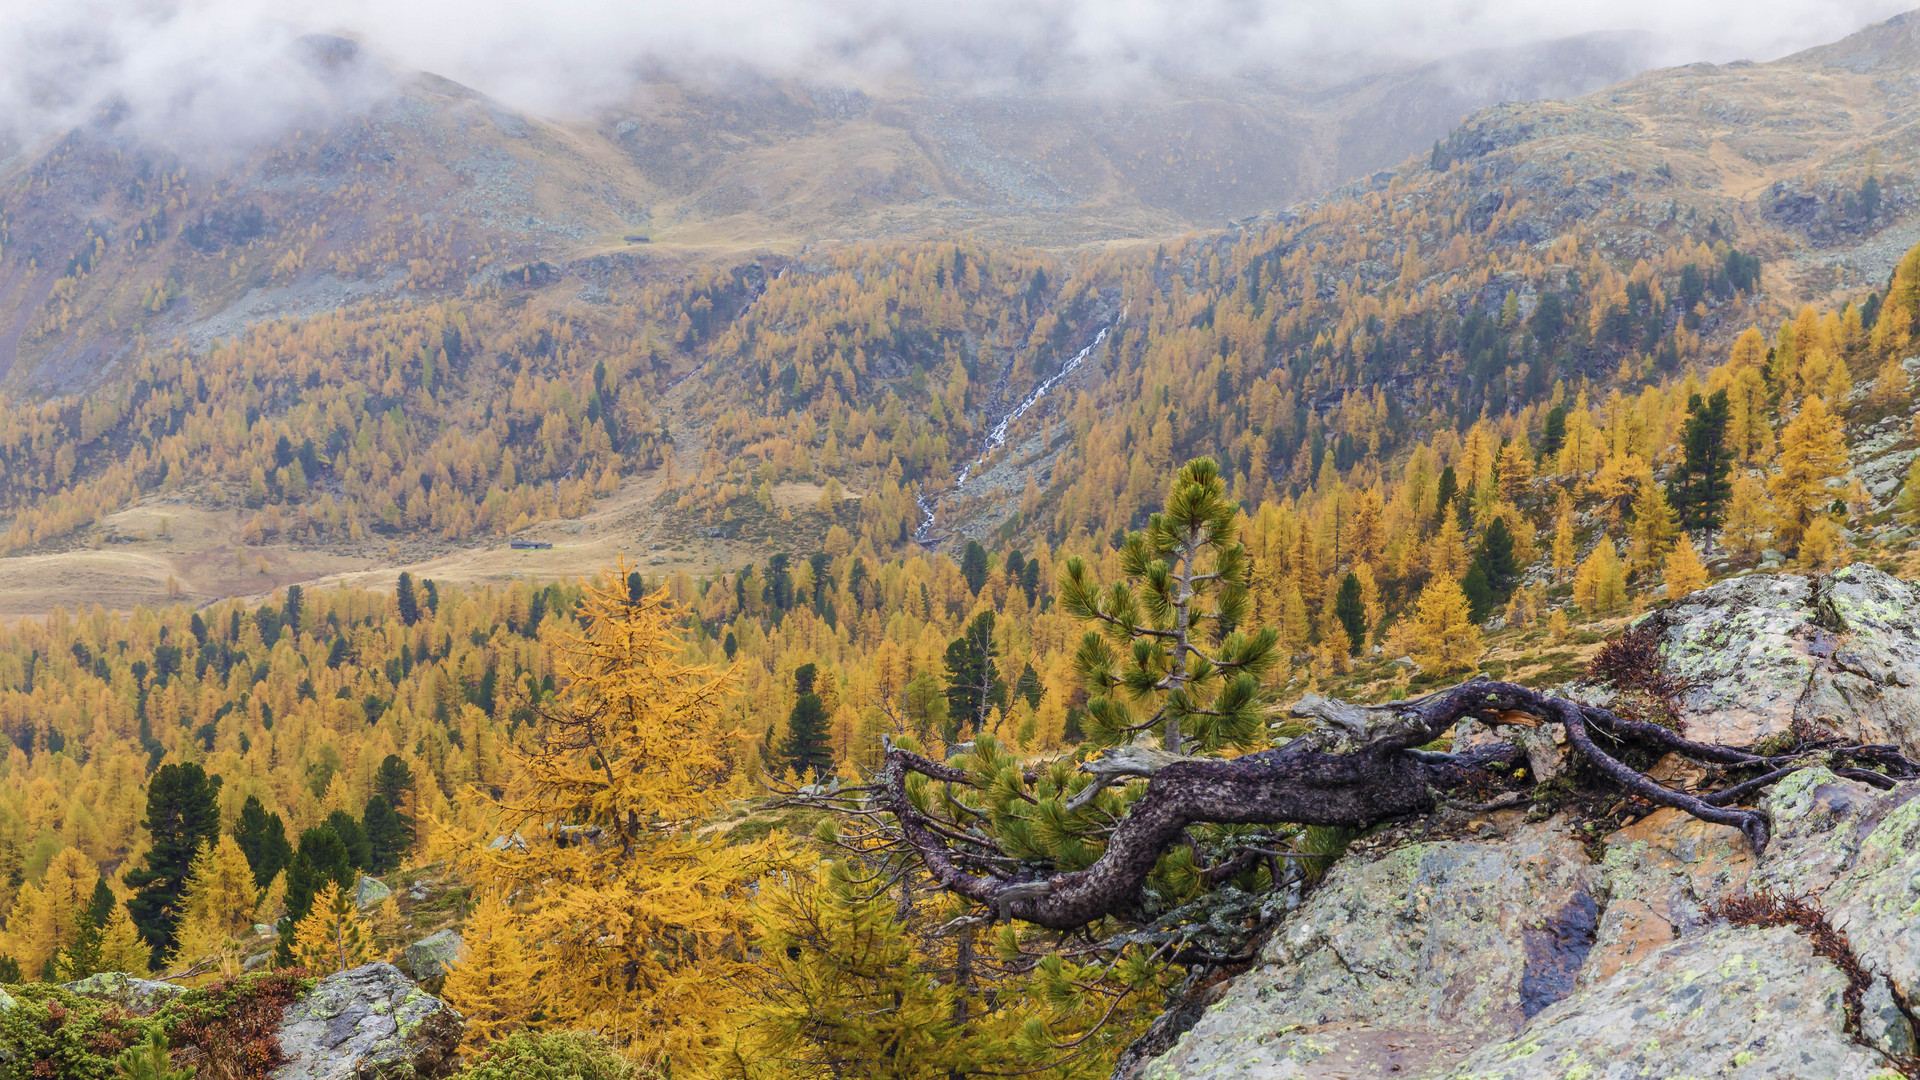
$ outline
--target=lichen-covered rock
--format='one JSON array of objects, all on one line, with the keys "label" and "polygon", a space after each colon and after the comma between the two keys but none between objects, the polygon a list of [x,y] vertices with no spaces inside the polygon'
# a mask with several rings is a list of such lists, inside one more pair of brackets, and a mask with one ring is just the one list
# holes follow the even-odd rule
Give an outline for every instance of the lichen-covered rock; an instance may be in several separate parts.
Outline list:
[{"label": "lichen-covered rock", "polygon": [[357,907],[363,909],[379,905],[392,895],[392,890],[383,882],[373,877],[362,875],[356,884],[355,901]]},{"label": "lichen-covered rock", "polygon": [[1881,1056],[1853,1042],[1846,1033],[1843,1003],[1846,979],[1833,965],[1814,955],[1808,940],[1791,929],[1719,926],[1666,944],[1611,979],[1549,1008],[1517,1033],[1485,1045],[1445,1075],[1450,1080],[1636,1080],[1647,1077],[1814,1078],[1869,1080],[1887,1067]]},{"label": "lichen-covered rock", "polygon": [[427,1079],[451,1074],[465,1023],[454,1009],[422,990],[389,963],[375,963],[330,975],[287,1009],[277,1034],[285,1063],[273,1071],[271,1080],[362,1080],[399,1073]]},{"label": "lichen-covered rock", "polygon": [[1572,990],[1596,935],[1598,872],[1579,843],[1557,821],[1516,827],[1506,837],[1409,845],[1372,860],[1352,856],[1338,865],[1304,907],[1286,919],[1252,971],[1240,977],[1167,1054],[1144,1070],[1147,1077],[1284,1077],[1399,1072],[1402,1076],[1455,1061],[1485,1041],[1507,1033]]},{"label": "lichen-covered rock", "polygon": [[1756,875],[1756,883],[1783,894],[1816,896],[1830,923],[1844,932],[1864,968],[1887,976],[1892,991],[1911,1003],[1920,1003],[1920,784],[1907,783],[1885,792],[1812,768],[1790,777],[1769,794],[1766,804],[1780,833]]},{"label": "lichen-covered rock", "polygon": [[1817,659],[1809,648],[1818,628],[1811,626],[1813,588],[1807,577],[1755,574],[1724,581],[1691,594],[1679,603],[1652,613],[1647,622],[1662,633],[1662,653],[1671,672],[1693,683],[1682,704],[1690,736],[1701,741],[1743,745],[1789,730],[1795,711],[1809,683]]},{"label": "lichen-covered rock", "polygon": [[129,974],[116,972],[100,972],[77,981],[64,984],[62,988],[81,996],[112,1001],[135,1012],[149,1012],[187,991],[174,983],[139,978]]},{"label": "lichen-covered rock", "polygon": [[0,1012],[5,1012],[10,1010],[15,1007],[17,1003],[13,997],[6,992],[4,988],[0,988]]},{"label": "lichen-covered rock", "polygon": [[1703,741],[1745,745],[1788,732],[1795,719],[1815,723],[1848,740],[1896,744],[1910,756],[1920,755],[1920,596],[1913,587],[1867,564],[1856,564],[1816,578],[1788,575],[1754,574],[1723,581],[1648,616],[1647,623],[1661,632],[1663,657],[1670,672],[1693,683],[1682,704],[1690,735]]},{"label": "lichen-covered rock", "polygon": [[[1892,1078],[1888,1055],[1912,1055],[1917,1041],[1911,1015],[1920,1001],[1920,782],[1882,790],[1810,767],[1775,785],[1759,803],[1772,820],[1772,843],[1758,858],[1737,830],[1662,809],[1606,838],[1600,864],[1556,822],[1511,828],[1505,837],[1415,844],[1371,858],[1350,856],[1275,932],[1257,967],[1227,985],[1168,1052],[1132,1074],[1153,1078],[1394,1076],[1435,1080],[1607,1080],[1648,1077]],[[1796,721],[1850,740],[1887,743],[1920,758],[1920,589],[1858,564],[1820,577],[1753,575],[1720,583],[1652,616],[1669,670],[1693,683],[1682,703],[1689,735],[1705,741],[1748,745],[1793,731]],[[1868,973],[1857,1031],[1845,1029],[1846,974],[1792,927],[1731,926],[1716,911],[1731,896],[1761,892],[1808,899],[1846,939],[1859,969]],[[1664,782],[1687,788],[1706,778],[1661,764],[1652,771]],[[1463,722],[1455,746],[1492,737]]]},{"label": "lichen-covered rock", "polygon": [[1817,610],[1822,622],[1839,635],[1826,662],[1816,666],[1809,686],[1796,711],[1797,717],[1827,726],[1841,736],[1854,741],[1896,744],[1906,756],[1920,758],[1920,598],[1913,586],[1869,566],[1855,564],[1817,580]]},{"label": "lichen-covered rock", "polygon": [[1887,1055],[1898,1057],[1914,1057],[1920,1050],[1912,1023],[1896,999],[1886,977],[1877,977],[1863,996],[1861,1023],[1863,1041]]},{"label": "lichen-covered rock", "polygon": [[404,963],[415,978],[423,980],[444,976],[457,960],[463,947],[463,941],[457,933],[450,929],[443,929],[406,947],[403,954]]}]

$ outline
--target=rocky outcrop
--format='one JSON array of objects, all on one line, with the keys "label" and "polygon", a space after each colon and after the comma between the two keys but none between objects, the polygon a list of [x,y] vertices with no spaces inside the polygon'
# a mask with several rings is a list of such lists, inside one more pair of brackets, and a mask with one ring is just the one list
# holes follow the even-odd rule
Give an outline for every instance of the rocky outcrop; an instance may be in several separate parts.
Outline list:
[{"label": "rocky outcrop", "polygon": [[277,1035],[285,1062],[273,1071],[271,1080],[367,1080],[372,1077],[399,1074],[431,1079],[452,1073],[465,1024],[459,1014],[439,999],[423,991],[391,964],[375,963],[330,975],[287,1009]]},{"label": "rocky outcrop", "polygon": [[442,929],[406,947],[403,953],[403,962],[414,978],[426,980],[444,976],[458,959],[464,943],[453,929]]},{"label": "rocky outcrop", "polygon": [[1789,732],[1795,720],[1817,725],[1847,740],[1896,744],[1910,757],[1920,752],[1920,667],[1920,599],[1913,586],[1868,565],[1856,564],[1818,578],[1757,574],[1726,580],[1648,616],[1648,624],[1659,630],[1668,669],[1693,683],[1682,704],[1689,736],[1702,741],[1744,745]]},{"label": "rocky outcrop", "polygon": [[1459,1059],[1494,1032],[1514,1032],[1532,1015],[1570,992],[1597,932],[1599,873],[1561,821],[1553,821],[1476,841],[1407,845],[1376,860],[1344,861],[1301,911],[1289,918],[1265,949],[1256,968],[1241,978],[1149,1076],[1214,1077],[1311,1075],[1298,1070],[1320,1060],[1354,1069],[1368,1063],[1406,1069]]},{"label": "rocky outcrop", "polygon": [[101,972],[74,982],[63,984],[63,988],[78,995],[112,1002],[135,1013],[148,1013],[186,992],[185,988],[173,983],[145,979],[119,972]]},{"label": "rocky outcrop", "polygon": [[355,889],[355,903],[357,908],[364,909],[379,905],[392,895],[392,890],[383,881],[363,874],[357,881]]},{"label": "rocky outcrop", "polygon": [[[1920,782],[1883,790],[1810,767],[1774,786],[1759,803],[1773,821],[1773,843],[1757,858],[1738,831],[1663,809],[1588,845],[1564,817],[1529,823],[1515,810],[1471,822],[1467,838],[1405,841],[1374,854],[1349,854],[1268,939],[1254,968],[1228,984],[1164,1055],[1127,1074],[1161,1080],[1386,1076],[1462,1080],[1625,1080],[1647,1076],[1893,1080],[1890,1055],[1911,1055],[1916,1044],[1913,1005],[1920,1000]],[[1920,594],[1872,567],[1851,567],[1820,578],[1752,576],[1721,583],[1653,616],[1668,668],[1695,681],[1683,704],[1693,737],[1733,743],[1759,741],[1808,724],[1848,737],[1920,750]],[[1737,896],[1800,897],[1844,938],[1843,963],[1822,952],[1800,927],[1725,918],[1720,905]],[[1858,1022],[1848,1022],[1849,984],[1861,991]]]}]

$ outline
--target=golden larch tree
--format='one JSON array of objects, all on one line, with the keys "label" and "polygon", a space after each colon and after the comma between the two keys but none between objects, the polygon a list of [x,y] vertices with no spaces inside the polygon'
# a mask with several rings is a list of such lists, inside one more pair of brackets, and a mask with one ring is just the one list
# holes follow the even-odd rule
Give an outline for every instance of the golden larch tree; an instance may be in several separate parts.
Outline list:
[{"label": "golden larch tree", "polygon": [[1774,521],[1773,510],[1764,487],[1760,480],[1744,472],[1734,478],[1720,535],[1721,540],[1731,552],[1742,557],[1751,557],[1763,550],[1770,539]]},{"label": "golden larch tree", "polygon": [[1834,499],[1828,483],[1844,474],[1847,462],[1847,448],[1839,420],[1820,396],[1807,396],[1799,412],[1782,432],[1778,471],[1769,479],[1768,488],[1777,517],[1777,540],[1789,554],[1796,553],[1802,538],[1816,516],[1824,514]]},{"label": "golden larch tree", "polygon": [[1415,660],[1429,673],[1447,674],[1470,669],[1481,650],[1480,630],[1470,620],[1470,604],[1458,581],[1448,578],[1436,578],[1428,584],[1420,595],[1411,627],[1411,646]]},{"label": "golden larch tree", "polygon": [[99,875],[95,863],[76,848],[63,848],[50,862],[39,885],[22,885],[7,922],[8,954],[18,961],[27,977],[37,977],[48,960],[73,943],[76,937]]},{"label": "golden larch tree", "polygon": [[1708,579],[1708,574],[1697,553],[1690,538],[1682,536],[1667,555],[1665,560],[1663,580],[1667,590],[1667,599],[1672,602],[1704,586]]},{"label": "golden larch tree", "polygon": [[315,974],[325,975],[359,966],[367,962],[371,936],[370,928],[354,907],[352,894],[330,881],[315,897],[311,912],[297,924],[294,952],[299,964]]},{"label": "golden larch tree", "polygon": [[1443,521],[1430,542],[1428,568],[1430,577],[1437,580],[1457,580],[1466,573],[1470,560],[1465,540],[1458,523],[1456,515],[1450,507],[1443,517]]},{"label": "golden larch tree", "polygon": [[183,917],[176,934],[178,943],[170,968],[181,969],[195,961],[221,951],[229,940],[250,930],[259,898],[250,866],[233,836],[223,834],[216,844],[204,845],[194,860],[184,890]]},{"label": "golden larch tree", "polygon": [[1574,568],[1577,554],[1576,538],[1573,514],[1569,500],[1564,499],[1564,491],[1562,505],[1555,518],[1555,531],[1552,550],[1552,563],[1555,581],[1564,580],[1566,573]]},{"label": "golden larch tree", "polygon": [[1852,549],[1838,524],[1828,517],[1822,516],[1813,520],[1802,537],[1797,560],[1801,566],[1816,572],[1828,571],[1847,564],[1852,559]]},{"label": "golden larch tree", "polygon": [[476,1050],[524,1026],[534,1004],[534,964],[528,956],[512,911],[497,889],[482,893],[479,902],[462,927],[463,952],[448,971],[442,994],[467,1019],[466,1046]]},{"label": "golden larch tree", "polygon": [[1912,526],[1920,523],[1920,457],[1916,457],[1907,470],[1899,493],[1894,503],[1895,519],[1904,525]]},{"label": "golden larch tree", "polygon": [[1632,506],[1633,520],[1629,529],[1629,558],[1635,568],[1648,569],[1659,564],[1679,530],[1676,516],[1661,487],[1649,476],[1643,476],[1636,488]]},{"label": "golden larch tree", "polygon": [[798,866],[784,836],[737,844],[701,827],[726,795],[730,758],[722,748],[742,737],[722,715],[734,675],[683,660],[682,609],[662,590],[631,597],[624,563],[584,587],[578,613],[582,630],[553,643],[559,698],[540,706],[534,739],[506,796],[497,800],[475,790],[471,798],[490,807],[494,825],[485,832],[458,834],[469,871],[479,884],[517,897],[510,920],[536,966],[535,988],[544,1025],[598,1029],[622,1044],[635,1059],[660,1070],[695,1071],[717,1046],[731,1014],[741,1009],[754,932],[749,903],[764,875]]},{"label": "golden larch tree", "polygon": [[1603,537],[1576,571],[1573,592],[1574,601],[1588,612],[1596,614],[1609,614],[1621,608],[1627,602],[1624,569],[1611,539]]},{"label": "golden larch tree", "polygon": [[150,971],[151,949],[141,936],[124,903],[117,903],[101,938],[100,953],[102,970],[143,975]]}]

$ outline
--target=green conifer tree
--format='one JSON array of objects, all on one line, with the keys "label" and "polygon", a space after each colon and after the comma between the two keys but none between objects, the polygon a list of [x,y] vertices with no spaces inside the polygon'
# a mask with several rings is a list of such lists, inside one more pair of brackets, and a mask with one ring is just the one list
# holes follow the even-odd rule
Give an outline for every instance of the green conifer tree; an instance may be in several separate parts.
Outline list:
[{"label": "green conifer tree", "polygon": [[788,732],[780,747],[781,756],[799,777],[821,777],[831,772],[834,762],[830,739],[830,720],[822,700],[814,690],[817,666],[810,663],[799,667],[795,673],[797,700],[790,714]]},{"label": "green conifer tree", "polygon": [[257,796],[250,795],[244,803],[234,831],[235,840],[248,859],[257,887],[264,890],[285,867],[293,854],[280,815],[267,813]]},{"label": "green conifer tree", "polygon": [[977,595],[985,583],[990,569],[988,553],[977,541],[969,540],[964,550],[961,565],[961,570],[971,592]]},{"label": "green conifer tree", "polygon": [[344,810],[335,810],[327,817],[326,826],[339,838],[346,850],[349,864],[356,871],[368,871],[374,866],[374,859],[372,846],[359,820]]},{"label": "green conifer tree", "polygon": [[411,573],[403,571],[399,576],[396,592],[396,602],[400,618],[406,626],[414,626],[420,619],[420,610]]},{"label": "green conifer tree", "polygon": [[997,670],[996,661],[999,654],[999,644],[995,637],[995,614],[989,610],[976,615],[961,637],[950,642],[944,658],[947,677],[947,741],[955,742],[981,730],[992,709],[1007,707],[1007,689]]},{"label": "green conifer tree", "polygon": [[363,814],[362,827],[371,852],[372,873],[386,874],[400,865],[411,845],[400,815],[383,796],[376,794],[368,800]]},{"label": "green conifer tree", "polygon": [[1361,583],[1356,573],[1348,572],[1343,579],[1336,595],[1335,614],[1347,635],[1350,653],[1357,654],[1364,645],[1367,631],[1366,617]]},{"label": "green conifer tree", "polygon": [[124,882],[135,891],[128,903],[129,913],[157,960],[173,952],[186,882],[197,851],[217,837],[219,825],[217,797],[221,782],[218,776],[208,776],[197,762],[162,765],[149,781],[145,825],[152,839],[145,866],[125,874]]},{"label": "green conifer tree", "polygon": [[[1514,540],[1503,518],[1495,517],[1489,522],[1476,546],[1473,566],[1481,572],[1491,603],[1503,603],[1510,594],[1520,569],[1514,554]],[[1469,588],[1470,601],[1473,594]]]},{"label": "green conifer tree", "polygon": [[1689,415],[1684,428],[1682,441],[1684,457],[1669,482],[1669,501],[1677,512],[1683,529],[1704,533],[1710,547],[1713,533],[1719,528],[1732,488],[1730,477],[1733,456],[1726,444],[1730,407],[1727,391],[1722,388],[1704,401],[1696,394],[1688,398]]},{"label": "green conifer tree", "polygon": [[1058,589],[1064,611],[1095,626],[1083,638],[1075,659],[1095,695],[1086,704],[1094,738],[1106,746],[1129,741],[1140,731],[1158,733],[1166,750],[1182,754],[1191,743],[1203,750],[1255,745],[1265,738],[1264,718],[1255,705],[1260,675],[1274,664],[1279,634],[1269,626],[1250,636],[1237,629],[1246,619],[1251,565],[1236,535],[1239,506],[1228,500],[1216,463],[1204,457],[1185,464],[1173,478],[1163,511],[1150,517],[1147,529],[1128,535],[1119,555],[1125,580],[1103,590],[1092,580],[1089,566],[1078,556],[1066,560]]}]

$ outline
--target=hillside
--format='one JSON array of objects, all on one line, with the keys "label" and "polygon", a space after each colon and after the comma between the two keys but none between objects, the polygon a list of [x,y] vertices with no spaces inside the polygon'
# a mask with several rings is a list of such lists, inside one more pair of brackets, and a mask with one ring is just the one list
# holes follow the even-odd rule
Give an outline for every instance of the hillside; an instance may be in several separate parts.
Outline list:
[{"label": "hillside", "polygon": [[[27,401],[5,437],[6,612],[32,613],[86,580],[120,603],[177,592],[202,599],[408,564],[479,583],[634,551],[664,571],[709,568],[825,540],[783,520],[833,485],[863,499],[849,533],[877,542],[1109,533],[1135,519],[1143,493],[1125,448],[1154,441],[1153,386],[1181,386],[1188,399],[1156,462],[1211,452],[1247,475],[1248,497],[1313,482],[1326,447],[1358,437],[1369,449],[1333,455],[1343,472],[1370,454],[1384,463],[1490,406],[1535,426],[1556,383],[1638,386],[1710,360],[1746,325],[1867,296],[1913,237],[1910,120],[1885,90],[1913,72],[1913,18],[1900,18],[1781,62],[1650,71],[1590,97],[1486,109],[1408,163],[1232,230],[1143,243],[1060,249],[1047,214],[1092,215],[1138,241],[1295,190],[1240,152],[1146,153],[1145,132],[1214,129],[1166,120],[1172,100],[1097,107],[1039,86],[1021,110],[989,97],[836,95],[776,83],[723,92],[658,83],[590,126],[519,117],[447,81],[415,76],[372,112],[242,159],[189,160],[146,146],[105,119],[15,169],[0,216],[0,298],[15,359],[6,380]],[[1569,87],[1630,62],[1631,41],[1591,38],[1525,54],[1471,58],[1324,88],[1191,88],[1250,109],[1260,94],[1307,94],[1328,124],[1272,123],[1320,139],[1314,184],[1407,139],[1441,86],[1501,97]],[[916,181],[869,205],[838,201],[834,168],[866,169],[854,143],[920,156]],[[1072,183],[1041,199],[966,147],[1041,166],[1055,153]],[[540,524],[542,538],[581,545],[572,555],[502,553],[499,537]],[[1378,445],[1351,394],[1389,386]],[[1210,177],[1254,202],[1216,205],[1176,184]],[[365,61],[344,45],[308,57],[343,80]],[[425,423],[398,438],[375,421],[393,407]],[[1068,147],[1048,127],[1136,140]],[[871,214],[894,215],[900,242],[829,242],[886,231]],[[971,226],[919,217],[907,204],[976,215]],[[989,443],[999,448],[952,494],[952,478]],[[968,240],[910,239],[962,227]],[[1048,382],[1099,338],[1065,382]]]},{"label": "hillside", "polygon": [[912,84],[879,91],[744,79],[722,87],[658,81],[638,84],[631,102],[588,121],[552,122],[517,113],[437,76],[386,71],[343,39],[310,39],[295,58],[346,98],[361,84],[382,89],[365,108],[336,112],[322,131],[286,131],[274,145],[169,149],[109,113],[47,148],[14,148],[0,164],[10,196],[0,204],[0,364],[5,384],[36,394],[88,387],[132,342],[184,336],[199,347],[263,318],[308,315],[359,299],[453,294],[543,259],[560,262],[649,242],[650,275],[672,275],[676,254],[795,249],[810,242],[916,238],[963,232],[1005,243],[1058,247],[1171,235],[1288,202],[1406,157],[1480,104],[1578,92],[1631,75],[1640,46],[1630,38],[1593,37],[1385,70],[1338,87],[1245,81],[1162,83],[1110,98],[1047,85],[1000,91],[963,84]]},{"label": "hillside", "polygon": [[1330,81],[1173,82],[1104,100],[1048,81],[828,89],[792,81],[642,82],[619,108],[564,123],[523,116],[436,76],[381,71],[341,38],[304,41],[315,76],[392,93],[263,149],[158,149],[113,112],[0,168],[0,326],[9,327],[0,441],[0,1078],[343,1079],[403,1065],[423,1080],[1032,1076],[1061,1080],[1383,1075],[1624,1080],[1637,1075],[1873,1080],[1920,1076],[1914,924],[1920,767],[1920,405],[1919,15],[1772,63],[1686,66],[1613,80],[1645,43],[1607,36]]}]

